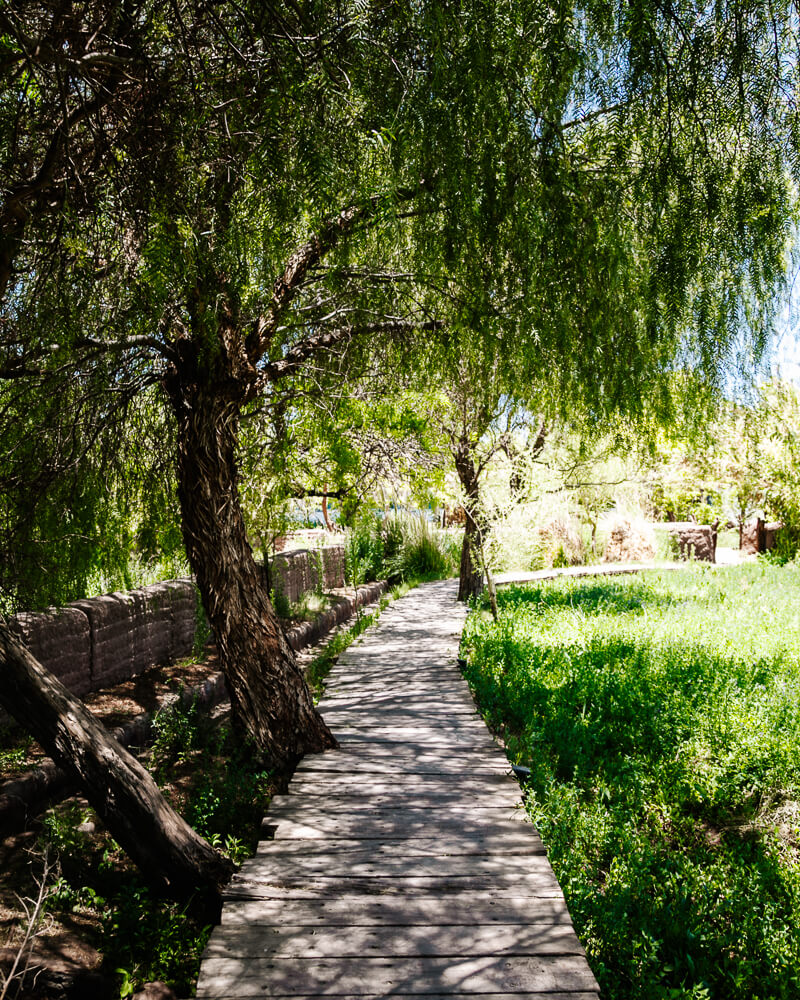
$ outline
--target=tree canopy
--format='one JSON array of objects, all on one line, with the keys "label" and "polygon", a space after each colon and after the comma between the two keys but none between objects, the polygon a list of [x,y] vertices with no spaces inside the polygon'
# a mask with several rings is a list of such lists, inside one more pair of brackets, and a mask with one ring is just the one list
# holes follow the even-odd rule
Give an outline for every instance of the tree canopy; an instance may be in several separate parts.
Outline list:
[{"label": "tree canopy", "polygon": [[[797,174],[797,21],[789,2],[561,3],[518,2],[217,4],[206,0],[100,2],[57,8],[40,0],[22,0],[0,18],[0,158],[2,466],[19,459],[58,483],[69,472],[104,474],[114,443],[131,434],[130,402],[147,391],[174,450],[184,541],[226,664],[250,664],[229,677],[236,711],[261,745],[285,759],[325,742],[306,709],[287,709],[299,690],[257,665],[292,661],[252,564],[239,502],[239,420],[254,407],[291,411],[348,388],[383,365],[396,365],[418,382],[439,365],[439,352],[493,345],[503,386],[524,400],[547,382],[563,410],[579,401],[598,419],[613,407],[668,409],[670,376],[679,365],[720,380],[738,344],[752,357],[768,339],[775,291],[784,277]],[[21,508],[18,476],[4,476],[3,529],[12,538]],[[37,450],[20,447],[22,417],[40,436]]]}]

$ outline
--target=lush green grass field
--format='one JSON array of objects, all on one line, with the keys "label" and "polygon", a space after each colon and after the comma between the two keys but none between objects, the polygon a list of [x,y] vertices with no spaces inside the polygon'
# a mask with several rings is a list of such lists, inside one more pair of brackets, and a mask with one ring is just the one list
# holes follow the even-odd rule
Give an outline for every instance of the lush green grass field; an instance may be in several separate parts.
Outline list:
[{"label": "lush green grass field", "polygon": [[483,611],[471,615],[464,635],[468,677],[490,722],[505,735],[511,760],[532,767],[528,807],[543,836],[578,930],[607,1000],[619,998],[798,998],[800,987],[800,568],[759,563],[733,568],[689,568],[684,572],[573,580],[500,590],[500,619],[494,624]]}]

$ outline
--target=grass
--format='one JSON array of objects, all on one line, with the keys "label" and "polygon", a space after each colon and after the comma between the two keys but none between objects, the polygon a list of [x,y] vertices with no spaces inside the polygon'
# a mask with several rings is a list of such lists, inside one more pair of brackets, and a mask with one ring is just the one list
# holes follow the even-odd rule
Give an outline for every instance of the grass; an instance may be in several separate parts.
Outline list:
[{"label": "grass", "polygon": [[544,585],[500,590],[500,618],[495,625],[480,610],[471,616],[464,635],[468,679],[489,722],[504,735],[511,759],[533,770],[526,804],[544,839],[578,931],[607,1000],[630,998],[730,998],[760,1000],[800,996],[800,568],[759,563],[726,568],[689,567],[685,572],[587,580],[560,579]]}]

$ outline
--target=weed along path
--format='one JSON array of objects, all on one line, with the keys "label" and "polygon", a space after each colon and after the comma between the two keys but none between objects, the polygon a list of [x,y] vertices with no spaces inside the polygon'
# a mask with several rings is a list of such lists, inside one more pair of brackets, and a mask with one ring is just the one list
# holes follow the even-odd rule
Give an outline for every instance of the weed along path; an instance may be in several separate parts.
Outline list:
[{"label": "weed along path", "polygon": [[340,750],[303,759],[286,794],[274,798],[264,823],[265,839],[228,888],[221,925],[213,932],[202,963],[196,996],[207,1000],[247,997],[469,997],[535,996],[557,1000],[597,1000],[599,993],[539,837],[520,807],[520,792],[502,752],[479,717],[455,661],[466,610],[455,601],[456,586],[450,581],[422,586],[388,608],[376,626],[342,656],[329,677],[321,710],[341,744]]}]

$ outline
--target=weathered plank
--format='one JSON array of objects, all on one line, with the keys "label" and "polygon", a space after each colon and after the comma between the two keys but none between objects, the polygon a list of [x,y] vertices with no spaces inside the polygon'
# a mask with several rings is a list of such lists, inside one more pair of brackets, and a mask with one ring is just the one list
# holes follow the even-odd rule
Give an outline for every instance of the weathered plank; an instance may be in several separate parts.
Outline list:
[{"label": "weathered plank", "polygon": [[520,787],[514,779],[504,774],[496,773],[461,776],[457,771],[449,777],[441,772],[404,773],[391,776],[365,773],[356,775],[342,774],[333,777],[329,772],[305,772],[294,777],[291,783],[291,795],[324,794],[346,795],[400,793],[412,795],[417,791],[428,789],[458,790],[464,793],[491,793],[495,791],[508,791],[518,800],[521,795]]},{"label": "weathered plank", "polygon": [[550,881],[553,872],[546,857],[538,853],[516,858],[474,855],[423,856],[403,853],[376,855],[372,859],[358,860],[337,854],[314,854],[299,858],[273,857],[265,851],[246,861],[237,877],[249,877],[255,873],[264,878],[294,879],[308,876],[312,873],[323,874],[326,878],[339,877],[344,881],[356,878],[376,877],[385,878],[427,876],[440,878],[463,877],[479,878],[489,874],[500,878],[518,878],[536,874],[547,876]]},{"label": "weathered plank", "polygon": [[358,796],[340,794],[332,787],[327,794],[320,790],[315,791],[308,789],[302,794],[276,795],[270,805],[270,814],[274,816],[293,814],[299,810],[319,810],[321,795],[330,801],[330,807],[340,814],[353,810],[428,808],[447,810],[488,810],[498,808],[512,810],[517,810],[522,806],[518,791],[495,788],[484,793],[474,790],[448,790],[446,786],[438,789],[429,785],[415,788],[398,788],[393,792],[379,792],[371,794],[365,790]]},{"label": "weathered plank", "polygon": [[372,745],[402,745],[424,749],[431,747],[451,748],[455,752],[468,748],[496,752],[499,746],[487,735],[482,738],[478,735],[460,732],[454,729],[444,729],[440,731],[406,727],[377,726],[370,730],[362,730],[346,727],[332,727],[338,741],[346,748],[351,744],[366,743]]},{"label": "weathered plank", "polygon": [[[384,926],[431,926],[471,925],[475,919],[476,908],[474,895],[453,893],[446,896],[415,895],[406,897],[343,893],[311,900],[292,899],[277,895],[273,898],[233,901],[225,906],[222,917],[222,925],[274,924],[279,923],[341,927],[374,923]],[[483,924],[495,923],[524,925],[536,923],[555,923],[572,925],[562,897],[533,897],[502,894],[482,898],[479,913]]]},{"label": "weathered plank", "polygon": [[479,956],[457,958],[423,957],[331,959],[298,960],[278,958],[256,959],[211,958],[203,961],[198,987],[198,997],[221,995],[233,997],[257,996],[270,997],[293,995],[318,996],[375,994],[379,996],[404,993],[425,995],[457,991],[463,995],[485,994],[489,992],[534,994],[558,991],[592,990],[597,984],[581,956]]},{"label": "weathered plank", "polygon": [[522,837],[516,828],[511,834],[497,833],[491,830],[481,836],[466,837],[459,831],[455,833],[440,832],[435,838],[385,838],[367,841],[360,839],[338,839],[327,852],[323,846],[301,839],[261,840],[256,853],[269,857],[309,859],[310,864],[317,858],[364,860],[400,854],[408,856],[434,857],[455,856],[490,856],[544,854],[545,848],[532,825]]},{"label": "weathered plank", "polygon": [[472,893],[475,899],[497,896],[502,893],[512,891],[519,896],[560,898],[561,891],[554,876],[536,874],[471,876],[467,875],[443,877],[428,876],[388,877],[328,877],[312,871],[304,876],[237,875],[224,891],[224,899],[249,899],[272,898],[278,895],[288,898],[315,898],[333,894],[339,891],[391,894]]},{"label": "weathered plank", "polygon": [[500,818],[496,810],[490,816],[468,813],[456,813],[446,817],[429,810],[416,811],[397,809],[379,814],[353,812],[337,816],[322,814],[295,819],[266,816],[262,828],[263,836],[281,840],[292,838],[334,840],[360,838],[365,841],[390,838],[429,838],[439,832],[450,835],[461,832],[465,838],[482,838],[487,832],[512,833],[524,838],[533,827],[521,819]]},{"label": "weathered plank", "polygon": [[281,923],[246,928],[226,926],[215,928],[206,951],[206,958],[258,958],[262,957],[331,958],[426,956],[444,956],[547,955],[583,955],[584,951],[569,924],[495,924],[475,926],[389,926],[359,925],[326,929]]},{"label": "weathered plank", "polygon": [[[529,998],[533,1000],[598,1000],[598,992],[572,991],[568,993],[547,991],[546,993],[480,994],[480,1000],[525,1000]],[[385,1000],[386,994],[354,994],[337,994],[337,1000]],[[471,995],[459,992],[444,994],[425,994],[425,1000],[464,1000]],[[419,994],[405,994],[391,993],[392,1000],[418,1000]],[[202,1000],[239,1000],[231,995],[221,996],[204,996]],[[300,997],[296,992],[283,997]]]}]

